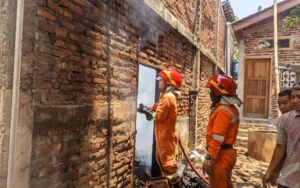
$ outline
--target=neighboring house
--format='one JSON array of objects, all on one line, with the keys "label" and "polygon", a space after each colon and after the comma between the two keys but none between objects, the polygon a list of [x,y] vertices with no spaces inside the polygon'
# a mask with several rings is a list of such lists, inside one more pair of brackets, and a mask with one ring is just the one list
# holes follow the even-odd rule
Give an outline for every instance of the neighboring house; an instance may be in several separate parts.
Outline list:
[{"label": "neighboring house", "polygon": [[[277,117],[277,92],[275,86],[275,76],[274,57],[273,11],[273,6],[272,6],[249,16],[232,24],[235,34],[238,37],[240,54],[239,57],[240,63],[239,61],[238,94],[243,99],[244,105],[240,110],[244,120],[255,118],[256,119],[267,119],[270,117]],[[278,47],[279,67],[296,66],[294,67],[300,66],[300,24],[296,25],[290,28],[283,28],[283,20],[296,5],[300,4],[300,0],[287,0],[282,2],[278,3]],[[280,83],[281,90],[291,87],[296,81],[296,73],[291,71],[280,69],[281,74],[281,85]]]},{"label": "neighboring house", "polygon": [[[178,121],[180,134],[184,128],[189,135],[184,135],[191,149],[201,145],[205,150],[205,133],[210,110],[209,89],[205,88],[205,84],[211,76],[225,70],[225,19],[220,0],[62,0],[58,1],[50,0],[27,1],[13,0],[3,0],[0,7],[0,158],[0,187],[6,187],[8,162],[8,157],[14,150],[9,150],[9,130],[13,130],[11,120],[15,120],[16,113],[11,114],[12,109],[18,111],[14,162],[12,166],[14,178],[14,188],[39,187],[130,187],[133,183],[133,174],[136,140],[136,113],[139,84],[146,78],[138,80],[138,76],[152,78],[148,75],[142,75],[138,68],[141,65],[148,67],[154,72],[153,81],[156,75],[154,71],[158,71],[167,66],[176,67],[183,75],[182,96],[178,103]],[[12,81],[20,75],[21,82],[19,87],[13,87]],[[17,94],[20,88],[20,98],[12,103],[11,94]],[[20,72],[13,68],[18,63],[22,64]],[[24,7],[24,16],[15,16],[21,14]],[[18,48],[13,44],[23,44]],[[16,33],[16,22],[19,29]],[[17,1],[21,5],[17,9]]]}]

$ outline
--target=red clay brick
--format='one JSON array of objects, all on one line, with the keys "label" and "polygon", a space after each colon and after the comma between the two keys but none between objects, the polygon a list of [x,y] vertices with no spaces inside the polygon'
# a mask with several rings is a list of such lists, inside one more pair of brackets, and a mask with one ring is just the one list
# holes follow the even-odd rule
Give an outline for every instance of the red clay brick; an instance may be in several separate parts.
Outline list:
[{"label": "red clay brick", "polygon": [[69,59],[76,62],[81,62],[82,61],[82,57],[73,55],[71,56],[69,56],[68,59]]},{"label": "red clay brick", "polygon": [[64,21],[62,21],[62,25],[66,28],[73,30],[74,30],[75,26],[71,23]]},{"label": "red clay brick", "polygon": [[47,8],[48,7],[55,12],[60,13],[58,14],[63,14],[64,10],[59,6],[59,4],[51,2],[53,1],[48,0],[47,4]]},{"label": "red clay brick", "polygon": [[62,5],[70,9],[76,13],[82,16],[84,15],[84,11],[79,7],[67,0],[60,0],[61,5]]},{"label": "red clay brick", "polygon": [[41,22],[39,25],[39,28],[42,30],[52,33],[54,33],[54,31],[55,27],[45,22]]},{"label": "red clay brick", "polygon": [[56,44],[55,42],[56,46],[57,46],[67,49],[69,49],[73,51],[79,51],[79,48],[76,46],[72,44],[69,44],[61,40],[56,40]]},{"label": "red clay brick", "polygon": [[55,33],[57,36],[66,37],[68,36],[68,33],[66,29],[60,28],[55,28]]},{"label": "red clay brick", "polygon": [[52,14],[42,9],[38,9],[37,15],[38,14],[40,16],[45,17],[47,19],[55,22],[56,21],[56,17]]},{"label": "red clay brick", "polygon": [[94,48],[102,51],[106,49],[105,48],[102,42],[91,41],[91,44]]},{"label": "red clay brick", "polygon": [[86,36],[91,37],[95,39],[97,39],[105,43],[107,42],[106,36],[103,35],[99,33],[94,31],[89,30],[87,31],[86,32]]},{"label": "red clay brick", "polygon": [[81,47],[81,48],[85,54],[86,54],[98,57],[104,57],[104,53],[103,55],[102,52],[99,50],[94,49],[90,47],[84,46]]},{"label": "red clay brick", "polygon": [[88,8],[91,8],[92,7],[91,3],[86,0],[75,0],[73,1],[79,4]]},{"label": "red clay brick", "polygon": [[91,175],[85,175],[87,176],[79,177],[77,183],[79,185],[89,182],[91,179]]},{"label": "red clay brick", "polygon": [[107,82],[107,80],[105,79],[98,78],[94,78],[93,81],[93,83],[98,84],[106,84]]},{"label": "red clay brick", "polygon": [[68,18],[73,19],[73,14],[69,13],[71,12],[65,11],[64,10],[63,15]]}]

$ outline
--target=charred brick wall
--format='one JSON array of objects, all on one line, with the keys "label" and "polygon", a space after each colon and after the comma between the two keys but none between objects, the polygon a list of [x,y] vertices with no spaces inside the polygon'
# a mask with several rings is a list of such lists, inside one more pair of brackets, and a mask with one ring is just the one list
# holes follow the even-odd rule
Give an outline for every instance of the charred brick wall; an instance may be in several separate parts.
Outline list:
[{"label": "charred brick wall", "polygon": [[[270,19],[259,24],[260,27],[255,26],[254,28],[250,28],[246,33],[244,37],[245,52],[245,56],[252,57],[250,56],[261,57],[270,57],[274,56],[273,49],[259,49],[259,41],[266,39],[273,39],[273,31],[272,20]],[[279,65],[283,66],[292,65],[300,65],[298,60],[300,55],[299,51],[300,47],[300,42],[299,38],[300,34],[299,30],[299,26],[298,24],[290,28],[284,28],[282,24],[278,24],[278,33],[279,39],[290,39],[290,47],[287,49],[278,49],[278,57]],[[275,72],[273,68],[272,76],[271,97],[271,107],[269,112],[272,117],[277,117],[277,98],[275,82]],[[274,66],[274,60],[271,65]],[[282,21],[279,22],[282,23]]]},{"label": "charred brick wall", "polygon": [[[182,74],[183,80],[181,89],[182,95],[178,102],[178,120],[184,125],[189,122],[189,91],[191,87],[193,78],[192,71],[195,49],[182,35],[172,29],[159,18],[154,17],[150,19],[140,12],[148,9],[138,10],[125,0],[39,0],[25,2],[22,60],[20,116],[19,139],[22,143],[17,145],[16,150],[23,155],[17,155],[17,169],[23,169],[15,176],[19,180],[15,186],[33,187],[126,187],[132,185],[132,174],[134,158],[134,143],[138,73],[138,63],[160,70],[166,67],[174,67]],[[205,132],[210,108],[209,92],[204,86],[207,81],[213,74],[214,63],[202,53],[201,58],[201,71],[198,113],[198,122],[196,133],[197,144],[204,145]],[[214,55],[215,27],[215,13],[216,1],[205,0],[203,4],[203,15],[201,21],[201,43],[210,53]],[[162,1],[165,5],[189,30],[193,31],[195,16],[194,1]],[[6,36],[11,37],[0,48],[1,61],[6,63],[12,61],[13,37],[8,34],[14,32],[14,27],[9,28],[1,27],[1,34],[6,33],[0,37],[0,41],[5,41],[1,37]],[[1,165],[7,163],[8,129],[3,126],[2,116],[0,120],[1,130]],[[1,66],[7,75],[0,77],[0,82],[11,89],[12,66],[8,63]],[[11,92],[0,90],[0,103],[9,106]],[[9,9],[14,10],[13,6],[9,4],[4,4],[12,7],[1,7],[0,18],[5,21],[6,26],[16,18],[6,19],[1,13]],[[5,176],[7,172],[6,168],[1,168],[0,185],[5,185]],[[30,161],[24,160],[24,154]],[[30,181],[26,180],[26,176],[30,176]],[[218,59],[222,59],[221,51]],[[10,117],[5,117],[5,122]],[[19,179],[23,175],[23,180]]]},{"label": "charred brick wall", "polygon": [[[25,14],[27,26],[23,29],[25,34],[32,37],[31,43],[35,47],[26,49],[35,56],[30,60],[34,67],[33,81],[34,93],[33,97],[34,107],[33,140],[31,163],[31,187],[104,187],[109,185],[113,187],[124,187],[132,185],[132,172],[134,152],[134,143],[137,84],[137,62],[159,70],[169,66],[177,68],[183,74],[182,96],[178,103],[178,110],[179,118],[188,117],[188,92],[192,82],[193,46],[175,31],[150,25],[145,38],[138,25],[134,24],[130,15],[134,10],[123,0],[105,0],[101,1],[87,0],[40,0]],[[140,52],[136,55],[140,36],[143,41]]]}]

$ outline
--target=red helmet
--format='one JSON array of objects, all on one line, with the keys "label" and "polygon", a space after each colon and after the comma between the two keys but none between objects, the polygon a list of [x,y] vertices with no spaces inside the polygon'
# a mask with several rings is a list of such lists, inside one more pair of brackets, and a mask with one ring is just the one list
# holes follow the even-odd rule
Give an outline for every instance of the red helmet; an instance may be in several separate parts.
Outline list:
[{"label": "red helmet", "polygon": [[168,68],[162,71],[158,74],[159,76],[163,77],[167,84],[174,85],[177,89],[181,89],[180,88],[182,82],[182,78],[180,74],[177,70],[170,68]]},{"label": "red helmet", "polygon": [[206,85],[206,87],[208,87],[217,95],[236,95],[236,86],[232,78],[229,77],[225,75],[221,74],[217,75],[216,75],[211,78],[210,79]]}]

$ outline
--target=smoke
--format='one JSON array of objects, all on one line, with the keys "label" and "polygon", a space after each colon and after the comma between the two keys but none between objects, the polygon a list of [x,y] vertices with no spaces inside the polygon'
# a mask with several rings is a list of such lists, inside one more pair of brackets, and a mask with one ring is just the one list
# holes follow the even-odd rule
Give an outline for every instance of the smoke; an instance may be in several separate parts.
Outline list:
[{"label": "smoke", "polygon": [[160,34],[167,32],[171,30],[171,27],[162,20],[161,17],[156,14],[149,6],[145,4],[144,0],[125,0],[125,2],[129,9],[130,15],[129,13],[129,18],[132,26],[137,29],[141,38],[141,40],[142,46],[146,44],[148,42],[155,45],[158,43],[158,39]]}]

